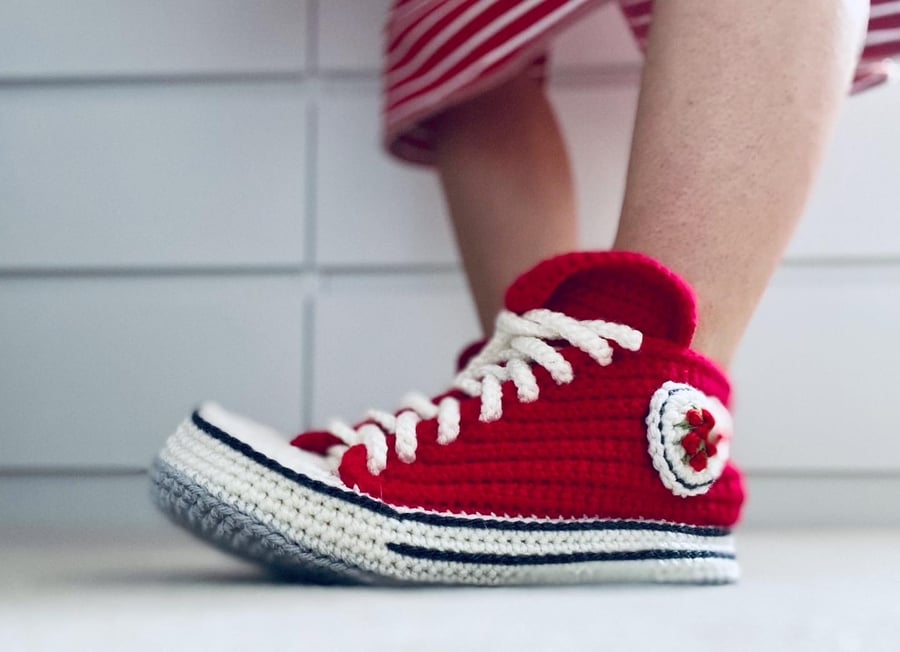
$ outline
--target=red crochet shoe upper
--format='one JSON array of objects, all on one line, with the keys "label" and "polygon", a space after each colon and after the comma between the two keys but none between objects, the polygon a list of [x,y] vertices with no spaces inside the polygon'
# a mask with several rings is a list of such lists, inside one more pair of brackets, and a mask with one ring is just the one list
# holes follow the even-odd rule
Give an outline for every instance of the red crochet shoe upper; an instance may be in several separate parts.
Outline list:
[{"label": "red crochet shoe upper", "polygon": [[[611,361],[590,347],[599,345],[563,317],[563,335],[548,339],[561,361],[545,365],[527,357],[536,387],[536,398],[511,379],[478,388],[481,397],[456,388],[432,400],[436,407],[449,395],[454,411],[458,405],[458,431],[449,439],[441,424],[447,415],[412,420],[415,429],[400,440],[391,433],[394,421],[366,422],[355,428],[364,442],[348,447],[341,460],[339,474],[345,484],[393,505],[459,513],[560,518],[639,518],[731,527],[737,520],[744,495],[739,471],[723,460],[727,446],[706,407],[688,405],[674,417],[662,388],[689,385],[691,390],[727,405],[729,382],[713,363],[688,349],[696,325],[692,291],[677,276],[645,256],[622,252],[569,254],[546,260],[514,282],[505,298],[509,312],[555,319],[554,311],[589,325],[602,320],[639,330],[644,337],[637,347],[616,343],[621,326],[599,327],[611,345]],[[648,429],[660,405],[656,433],[668,429],[669,458],[648,443]],[[528,341],[528,334],[520,337],[521,346],[542,360],[541,342]],[[686,477],[708,478],[706,483],[677,485]],[[470,364],[469,371],[480,380],[477,366],[484,350]],[[492,414],[489,394],[503,393]],[[561,380],[559,369],[567,361],[572,372]],[[518,328],[531,329],[528,322],[511,315]],[[489,361],[496,372],[505,362]]]}]

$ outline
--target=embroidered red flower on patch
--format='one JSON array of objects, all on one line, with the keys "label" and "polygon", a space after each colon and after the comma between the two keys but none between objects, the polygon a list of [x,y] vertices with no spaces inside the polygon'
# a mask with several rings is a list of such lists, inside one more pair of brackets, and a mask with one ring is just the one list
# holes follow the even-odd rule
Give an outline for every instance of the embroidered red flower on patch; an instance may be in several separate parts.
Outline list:
[{"label": "embroidered red flower on patch", "polygon": [[686,454],[684,460],[694,471],[699,472],[707,468],[709,458],[715,456],[718,451],[717,445],[721,439],[721,434],[711,433],[716,421],[709,410],[694,408],[685,413],[685,421],[682,425],[688,428],[689,432],[683,436],[680,443]]}]

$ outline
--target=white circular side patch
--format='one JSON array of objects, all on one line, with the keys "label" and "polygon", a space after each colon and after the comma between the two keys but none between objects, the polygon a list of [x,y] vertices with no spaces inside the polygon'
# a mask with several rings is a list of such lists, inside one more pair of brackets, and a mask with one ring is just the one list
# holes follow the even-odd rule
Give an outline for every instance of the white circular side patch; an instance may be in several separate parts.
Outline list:
[{"label": "white circular side patch", "polygon": [[728,458],[733,425],[730,413],[718,399],[709,396],[690,385],[667,381],[652,396],[646,421],[650,455],[664,485],[676,495],[685,497],[706,493],[723,472]]}]

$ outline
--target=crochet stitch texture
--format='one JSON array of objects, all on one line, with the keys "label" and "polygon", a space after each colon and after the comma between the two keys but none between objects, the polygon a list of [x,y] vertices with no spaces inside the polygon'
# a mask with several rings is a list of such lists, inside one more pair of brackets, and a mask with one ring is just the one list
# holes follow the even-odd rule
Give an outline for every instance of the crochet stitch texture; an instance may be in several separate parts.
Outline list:
[{"label": "crochet stitch texture", "polygon": [[[743,497],[740,476],[730,465],[705,497],[685,502],[660,483],[647,452],[645,417],[650,396],[665,380],[684,382],[727,404],[730,390],[728,380],[714,364],[688,349],[696,324],[692,292],[683,281],[651,259],[627,252],[594,253],[580,252],[548,259],[518,279],[507,291],[506,308],[519,314],[543,307],[579,320],[601,320],[629,325],[644,334],[641,349],[635,352],[616,346],[611,364],[602,367],[576,346],[560,346],[560,352],[572,366],[573,381],[558,385],[542,367],[534,371],[540,391],[538,400],[527,403],[517,400],[514,387],[503,392],[503,417],[487,423],[479,420],[480,397],[460,397],[461,434],[451,445],[438,444],[436,418],[424,420],[417,425],[418,445],[415,462],[404,463],[391,445],[395,437],[388,436],[387,466],[382,474],[372,474],[367,467],[365,446],[357,445],[344,452],[339,471],[344,484],[395,505],[461,513],[570,518],[589,517],[658,519],[688,523],[730,526],[737,521]],[[294,443],[302,446],[306,435],[299,436]]]},{"label": "crochet stitch texture", "polygon": [[[212,406],[203,407],[172,436],[154,466],[156,502],[173,518],[221,547],[304,576],[333,581],[499,584],[544,582],[651,581],[723,582],[738,577],[730,529],[738,520],[744,496],[741,475],[728,459],[730,437],[729,382],[715,364],[689,349],[696,322],[693,293],[677,276],[646,256],[624,252],[582,252],[547,259],[510,286],[495,334],[468,362],[450,389],[435,398],[413,397],[396,412],[374,410],[353,426],[335,423],[328,430],[303,433],[289,443],[271,431]],[[202,495],[202,508],[190,503]]]}]

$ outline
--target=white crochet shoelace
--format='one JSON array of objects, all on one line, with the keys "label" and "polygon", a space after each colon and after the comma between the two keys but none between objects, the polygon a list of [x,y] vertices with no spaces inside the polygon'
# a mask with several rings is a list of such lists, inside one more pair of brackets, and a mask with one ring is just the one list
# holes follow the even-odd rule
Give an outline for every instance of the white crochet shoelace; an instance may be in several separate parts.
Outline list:
[{"label": "white crochet shoelace", "polygon": [[[493,337],[456,377],[452,387],[471,397],[481,397],[479,421],[490,422],[502,418],[502,382],[512,381],[517,391],[517,399],[525,404],[538,399],[539,388],[531,365],[543,366],[558,385],[570,383],[575,378],[572,366],[549,341],[565,341],[583,351],[599,364],[605,366],[611,364],[613,352],[610,340],[627,350],[636,351],[640,349],[643,337],[641,332],[622,324],[596,320],[580,321],[561,313],[545,309],[534,309],[520,315],[507,311],[499,313]],[[371,410],[366,414],[368,421],[355,429],[340,421],[332,421],[326,429],[346,444],[336,448],[338,457],[349,447],[361,443],[366,446],[368,470],[375,476],[386,468],[388,451],[387,434],[395,434],[395,450],[400,460],[406,463],[415,461],[417,445],[416,426],[421,420],[437,418],[437,443],[444,445],[454,442],[460,431],[460,407],[458,398],[447,396],[435,403],[423,394],[413,393],[404,398],[402,409],[395,415],[381,410]]]}]

